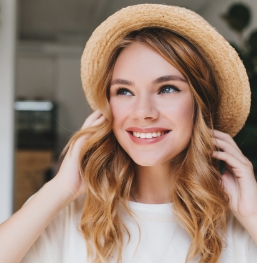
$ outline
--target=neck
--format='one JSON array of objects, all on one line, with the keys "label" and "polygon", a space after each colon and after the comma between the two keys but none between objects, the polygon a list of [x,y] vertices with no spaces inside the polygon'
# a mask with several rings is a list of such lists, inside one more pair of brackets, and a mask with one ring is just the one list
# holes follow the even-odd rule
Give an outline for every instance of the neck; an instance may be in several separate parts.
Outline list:
[{"label": "neck", "polygon": [[170,194],[172,182],[171,183],[172,177],[172,170],[169,165],[165,165],[160,165],[148,167],[146,166],[136,166],[136,180],[134,186],[132,190],[132,199],[136,199],[133,201],[150,204],[157,204],[170,203],[171,199]]}]

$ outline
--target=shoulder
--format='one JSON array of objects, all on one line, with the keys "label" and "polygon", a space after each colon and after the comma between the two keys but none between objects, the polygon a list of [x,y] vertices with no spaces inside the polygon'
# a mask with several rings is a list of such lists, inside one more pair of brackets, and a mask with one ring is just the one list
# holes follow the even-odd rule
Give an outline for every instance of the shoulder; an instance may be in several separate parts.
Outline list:
[{"label": "shoulder", "polygon": [[56,216],[42,233],[28,252],[24,258],[21,262],[22,263],[53,262],[57,263],[74,262],[80,263],[81,262],[86,262],[86,247],[84,238],[81,232],[79,227],[84,201],[85,196],[82,196],[68,205],[63,210],[59,212]]},{"label": "shoulder", "polygon": [[257,246],[249,234],[236,218],[234,217],[232,213],[228,213],[227,220],[226,240],[227,240],[226,248],[226,252],[228,252],[224,254],[229,254],[234,257],[235,257],[235,262],[250,263],[256,262],[257,254]]}]

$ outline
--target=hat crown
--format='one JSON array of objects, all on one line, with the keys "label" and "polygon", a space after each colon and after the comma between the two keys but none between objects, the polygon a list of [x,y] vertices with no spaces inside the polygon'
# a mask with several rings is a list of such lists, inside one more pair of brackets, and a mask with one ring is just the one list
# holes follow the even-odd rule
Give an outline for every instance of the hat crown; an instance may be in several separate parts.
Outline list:
[{"label": "hat crown", "polygon": [[104,70],[107,65],[107,61],[114,49],[122,38],[131,32],[146,27],[158,27],[170,30],[186,38],[202,52],[211,66],[215,75],[221,97],[220,109],[219,113],[220,125],[219,129],[233,136],[243,127],[250,110],[250,88],[247,74],[244,66],[238,55],[234,49],[210,24],[199,15],[192,11],[181,7],[156,4],[138,4],[140,5],[131,6],[124,8],[110,16],[95,29],[87,43],[81,59],[81,74],[83,87],[90,106],[94,109],[96,108],[92,91],[100,72]]}]

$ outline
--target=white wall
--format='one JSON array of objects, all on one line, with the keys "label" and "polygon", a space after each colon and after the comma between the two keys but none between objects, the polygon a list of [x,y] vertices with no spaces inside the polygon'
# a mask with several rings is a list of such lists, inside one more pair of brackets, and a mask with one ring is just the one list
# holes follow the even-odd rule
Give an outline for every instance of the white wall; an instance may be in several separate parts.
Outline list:
[{"label": "white wall", "polygon": [[[0,0],[1,5],[0,46],[0,129],[0,165],[1,169],[0,178],[0,223],[12,213],[12,195],[13,163],[13,112],[12,108],[14,88],[14,70],[15,38],[15,20],[16,0]],[[64,113],[67,109],[64,107],[67,103],[68,98],[81,102],[72,108],[72,114],[64,114],[60,124],[68,123],[70,119],[71,127],[64,127],[62,134],[62,140],[65,141],[70,133],[76,129],[83,120],[89,110],[85,104],[85,108],[81,106],[84,98],[82,93],[78,93],[77,97],[68,93],[73,91],[70,87],[79,87],[81,90],[79,76],[76,76],[75,82],[67,72],[77,72],[79,75],[79,59],[70,57],[72,58],[60,58],[58,65],[61,82],[57,86],[56,94],[52,94],[49,88],[49,97],[58,97],[61,102],[61,109]],[[214,26],[227,40],[237,41],[235,35],[220,18],[220,14],[224,13],[231,4],[237,2],[234,0],[217,0],[209,2],[200,10],[200,14]],[[249,4],[252,8],[253,16],[252,24],[247,33],[253,28],[257,28],[257,0],[242,0],[241,2]],[[77,16],[77,12],[86,12],[88,16],[96,13],[91,11],[96,7],[92,5],[91,8],[76,10],[74,20],[82,16]],[[59,26],[57,31],[55,27],[55,33],[70,33],[68,32],[63,32],[61,27],[65,25],[64,21],[53,21],[55,26]],[[89,31],[84,21],[79,21],[81,28],[76,27],[78,34]],[[98,19],[93,19],[92,27],[102,19],[104,15],[99,10]],[[28,68],[26,66],[22,71],[18,71],[17,78],[22,79]],[[20,3],[26,6],[32,8],[28,3],[36,2],[29,0],[22,0]],[[52,80],[50,77],[35,83],[42,85],[44,82]],[[21,21],[28,23],[32,21],[25,20],[24,14],[21,14]],[[31,31],[24,32],[26,36],[35,33],[30,27]],[[43,67],[47,66],[48,60],[43,62],[38,67]],[[77,7],[81,4],[85,3],[81,0],[77,0]],[[52,87],[55,83],[51,83],[43,86]],[[46,26],[49,24],[42,23],[38,25]],[[48,0],[49,4],[53,5],[52,1]],[[68,31],[74,32],[72,27]],[[30,94],[31,97],[34,93],[31,90]],[[50,70],[44,73],[51,74]],[[18,66],[22,61],[18,60]],[[25,85],[18,85],[24,88]],[[113,9],[118,9],[116,5]],[[61,10],[60,14],[65,11]],[[75,26],[75,22],[71,25]],[[47,3],[43,0],[42,3]],[[47,31],[50,37],[51,34]],[[17,95],[23,95],[18,93]]]},{"label": "white wall", "polygon": [[13,137],[13,98],[14,90],[15,46],[15,41],[16,35],[15,31],[16,17],[16,0],[0,0],[1,9],[1,13],[0,17],[1,21],[0,28],[0,121],[0,168],[0,223],[10,216],[12,212],[12,198],[13,176]]},{"label": "white wall", "polygon": [[110,15],[125,6],[143,3],[163,3],[188,7],[193,10],[198,10],[208,2],[214,0],[146,0],[76,0],[27,0],[19,0],[20,5],[19,26],[19,35],[24,39],[49,39],[47,40],[71,37],[78,40],[86,39],[84,36],[91,34],[92,30]]},{"label": "white wall", "polygon": [[24,97],[27,99],[35,99],[40,97],[44,99],[54,99],[55,87],[55,58],[51,55],[44,55],[46,56],[39,55],[17,54],[16,59],[16,93],[15,91],[17,97]]},{"label": "white wall", "polygon": [[81,55],[85,45],[72,45],[53,43],[40,43],[41,48],[33,49],[34,42],[25,43],[19,42],[17,49],[16,87],[16,96],[28,99],[34,99],[40,97],[46,100],[51,100],[57,103],[57,114],[56,126],[58,134],[57,151],[58,155],[67,143],[72,134],[81,127],[85,119],[91,112],[91,110],[86,101],[82,87],[80,73],[80,65]]},{"label": "white wall", "polygon": [[244,33],[244,36],[247,37],[251,31],[251,30],[256,29],[257,29],[257,0],[243,0],[239,1],[233,0],[217,0],[213,1],[209,1],[205,9],[201,9],[200,15],[201,15],[213,26],[228,40],[237,43],[239,42],[237,37],[236,35],[227,25],[220,17],[220,15],[226,13],[228,9],[232,4],[240,2],[247,5],[251,8],[252,18],[252,20],[249,27],[248,27]]},{"label": "white wall", "polygon": [[86,101],[82,87],[80,75],[80,59],[81,55],[77,56],[60,56],[57,61],[58,67],[57,66],[58,75],[58,79],[56,87],[56,100],[58,103],[59,108],[58,111],[58,123],[57,127],[58,133],[58,152],[60,153],[70,137],[81,127],[84,122],[86,118],[92,111]]}]

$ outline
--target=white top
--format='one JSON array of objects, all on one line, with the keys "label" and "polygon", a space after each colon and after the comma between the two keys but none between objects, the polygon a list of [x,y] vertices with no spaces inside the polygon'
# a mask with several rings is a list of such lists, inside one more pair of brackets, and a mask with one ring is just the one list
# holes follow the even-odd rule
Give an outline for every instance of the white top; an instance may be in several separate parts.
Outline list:
[{"label": "white top", "polygon": [[[134,214],[141,231],[141,238],[136,222],[120,207],[119,211],[131,235],[130,242],[125,235],[124,247],[122,257],[122,263],[155,263],[160,262],[164,263],[168,262],[185,263],[186,256],[190,245],[191,239],[189,235],[177,221],[174,216],[172,209],[172,204],[146,204],[129,202],[129,205]],[[60,212],[41,235],[29,251],[21,262],[24,263],[85,263],[92,262],[87,257],[85,240],[79,230],[78,226],[80,221],[83,204],[83,197],[72,203]],[[257,263],[257,246],[253,241],[249,235],[233,216],[229,215],[227,225],[227,245],[225,246],[219,263]],[[200,258],[196,258],[192,263],[198,262]],[[113,259],[108,262],[116,262]]]}]

